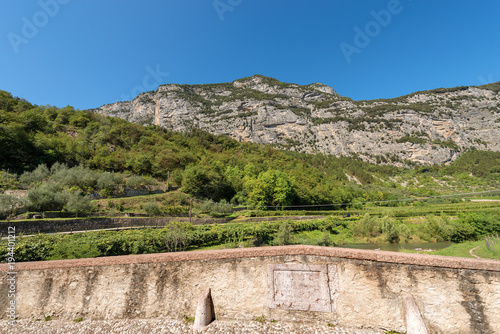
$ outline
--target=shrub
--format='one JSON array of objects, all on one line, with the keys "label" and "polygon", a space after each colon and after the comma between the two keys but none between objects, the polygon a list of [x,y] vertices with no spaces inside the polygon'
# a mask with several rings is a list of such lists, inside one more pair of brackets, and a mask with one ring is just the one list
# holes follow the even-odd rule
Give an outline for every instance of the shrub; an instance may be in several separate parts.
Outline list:
[{"label": "shrub", "polygon": [[500,233],[500,222],[498,214],[486,213],[481,213],[472,213],[460,219],[459,223],[467,226],[467,225],[472,227],[473,233],[469,237],[471,238],[468,240],[477,240],[481,237],[489,234],[493,234]]},{"label": "shrub", "polygon": [[274,244],[277,245],[287,245],[291,243],[292,233],[292,228],[289,224],[288,221],[283,221],[279,226],[278,232],[276,237],[274,240]]},{"label": "shrub", "polygon": [[205,213],[209,213],[212,217],[213,216],[225,215],[233,212],[233,208],[232,205],[227,204],[226,200],[222,199],[220,203],[212,202],[214,201],[210,200],[204,203],[200,206],[200,210]]},{"label": "shrub", "polygon": [[113,194],[117,187],[117,185],[121,184],[123,180],[122,176],[118,174],[106,172],[101,174],[97,180],[97,187],[100,191],[101,195],[106,196],[110,196]]},{"label": "shrub", "polygon": [[150,216],[157,216],[161,214],[161,211],[159,207],[156,202],[149,202],[145,204],[144,203],[143,210]]},{"label": "shrub", "polygon": [[355,236],[375,237],[381,233],[380,223],[376,219],[371,217],[369,213],[366,213],[363,217],[356,222],[353,222],[350,226],[351,230]]},{"label": "shrub", "polygon": [[66,192],[66,199],[67,201],[64,207],[67,211],[75,214],[78,216],[87,213],[92,210],[91,200],[89,196],[84,196],[82,192],[79,190],[75,192]]},{"label": "shrub", "polygon": [[143,188],[148,185],[152,185],[157,184],[155,180],[151,178],[141,176],[133,175],[126,179],[126,186],[129,188],[135,189],[139,189]]},{"label": "shrub", "polygon": [[386,241],[390,242],[391,243],[397,243],[400,241],[398,224],[395,219],[391,217],[386,216],[381,219],[381,230],[382,232],[385,236]]},{"label": "shrub", "polygon": [[59,185],[52,183],[46,183],[31,189],[28,193],[28,199],[30,203],[31,208],[35,211],[61,211],[66,203],[66,197]]},{"label": "shrub", "polygon": [[334,245],[331,235],[331,234],[325,227],[323,230],[321,239],[318,241],[318,245],[321,246],[330,246]]},{"label": "shrub", "polygon": [[181,223],[177,222],[171,222],[164,228],[165,234],[164,239],[166,248],[168,252],[184,251],[190,244],[191,239],[187,232],[187,228],[186,224]]},{"label": "shrub", "polygon": [[0,171],[0,192],[1,194],[4,190],[11,189],[17,189],[19,185],[19,181],[17,180],[17,176],[16,174],[12,174],[4,171]]},{"label": "shrub", "polygon": [[57,243],[50,253],[48,260],[70,259],[85,258],[91,258],[100,256],[102,254],[94,243],[85,242],[84,240],[80,240],[76,242],[68,238],[64,238]]},{"label": "shrub", "polygon": [[436,241],[447,241],[451,239],[451,237],[456,229],[456,225],[451,222],[448,217],[442,214],[441,216],[437,216],[431,215],[427,217],[427,221],[423,226],[426,232],[432,237],[436,238]]},{"label": "shrub", "polygon": [[30,185],[35,184],[44,180],[50,175],[50,171],[49,170],[45,164],[40,164],[36,169],[31,172],[24,172],[20,177],[20,182],[25,185]]},{"label": "shrub", "polygon": [[6,195],[0,195],[0,219],[1,217],[5,217],[8,219],[14,216],[21,210],[25,207],[26,203],[25,199],[20,199],[12,196]]}]

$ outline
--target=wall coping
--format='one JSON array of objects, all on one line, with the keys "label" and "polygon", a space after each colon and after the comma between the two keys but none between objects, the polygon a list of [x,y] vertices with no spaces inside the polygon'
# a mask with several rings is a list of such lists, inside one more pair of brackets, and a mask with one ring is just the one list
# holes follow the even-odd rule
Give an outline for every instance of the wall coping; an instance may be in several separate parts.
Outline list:
[{"label": "wall coping", "polygon": [[[211,250],[164,253],[134,255],[114,256],[82,259],[23,262],[15,263],[15,271],[54,269],[118,265],[188,261],[212,260],[238,258],[268,257],[302,255],[307,255],[372,261],[377,262],[459,269],[467,269],[500,272],[500,260],[479,259],[421,254],[366,250],[335,247],[327,247],[303,245],[293,245],[291,246],[282,246]],[[8,263],[1,263],[0,272],[10,271]]]}]

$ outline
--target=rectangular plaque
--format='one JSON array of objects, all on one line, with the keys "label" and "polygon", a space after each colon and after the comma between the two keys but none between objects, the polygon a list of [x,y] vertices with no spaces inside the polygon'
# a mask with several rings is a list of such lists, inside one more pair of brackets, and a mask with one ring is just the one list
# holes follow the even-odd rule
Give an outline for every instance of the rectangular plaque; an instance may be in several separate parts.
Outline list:
[{"label": "rectangular plaque", "polygon": [[328,281],[328,270],[327,265],[287,264],[268,264],[268,286],[269,308],[275,308],[297,310],[327,312],[332,312],[330,292]]}]

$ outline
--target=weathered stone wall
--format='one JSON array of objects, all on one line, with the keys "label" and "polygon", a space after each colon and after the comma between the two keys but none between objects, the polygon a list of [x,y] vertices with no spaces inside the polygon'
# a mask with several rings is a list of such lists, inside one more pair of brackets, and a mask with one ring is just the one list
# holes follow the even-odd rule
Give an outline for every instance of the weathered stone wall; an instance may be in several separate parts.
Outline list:
[{"label": "weathered stone wall", "polygon": [[[97,229],[104,229],[124,227],[156,226],[160,227],[171,221],[181,221],[188,222],[190,218],[182,217],[167,217],[149,218],[127,217],[122,217],[118,218],[90,218],[72,219],[50,220],[40,219],[18,220],[13,220],[9,222],[0,222],[0,231],[3,235],[7,234],[9,227],[15,227],[16,233],[31,234],[41,232],[60,232],[81,231]],[[210,218],[206,219],[198,218],[192,218],[192,224],[199,224],[225,223],[231,220],[226,218]]]},{"label": "weathered stone wall", "polygon": [[[17,313],[20,318],[41,318],[44,313],[70,319],[80,317],[102,319],[194,315],[199,294],[207,288],[211,288],[217,319],[249,319],[263,315],[268,319],[295,321],[308,321],[399,330],[405,330],[405,309],[402,297],[412,295],[430,333],[500,333],[500,261],[444,257],[437,256],[310,246],[286,246],[225,250],[125,256],[89,259],[20,263],[16,265]],[[0,267],[0,318],[6,318],[7,296],[7,265],[3,263]]]}]

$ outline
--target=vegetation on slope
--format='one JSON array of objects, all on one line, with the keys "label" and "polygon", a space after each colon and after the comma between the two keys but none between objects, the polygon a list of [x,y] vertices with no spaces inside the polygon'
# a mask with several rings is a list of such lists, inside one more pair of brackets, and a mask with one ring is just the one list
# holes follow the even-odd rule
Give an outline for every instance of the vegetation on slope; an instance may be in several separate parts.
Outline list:
[{"label": "vegetation on slope", "polygon": [[[200,198],[223,200],[236,204],[247,204],[259,207],[383,201],[411,196],[434,195],[459,189],[475,190],[493,188],[500,183],[499,152],[470,151],[447,167],[433,166],[405,169],[387,165],[374,165],[350,158],[308,154],[278,150],[269,146],[238,142],[226,136],[215,136],[197,129],[182,133],[175,133],[159,127],[138,125],[116,118],[106,117],[68,107],[35,106],[6,92],[0,91],[0,140],[3,150],[0,161],[0,190],[21,188],[34,189],[56,187],[55,192],[79,193],[83,196],[97,192],[104,196],[113,194],[122,181],[129,179],[132,174],[145,176],[156,179],[153,183],[163,182],[170,173],[172,181],[185,192]],[[444,187],[435,183],[431,186],[434,177],[452,176],[454,184]],[[86,181],[67,182],[54,171],[62,166],[66,173],[73,174],[73,180],[82,179]],[[29,177],[34,178],[33,182],[25,182]],[[357,182],[349,182],[349,178],[355,178]],[[383,205],[397,205],[392,201]],[[99,170],[101,174],[89,170]]]},{"label": "vegetation on slope", "polygon": [[[187,223],[174,222],[166,224],[164,228],[121,231],[106,231],[71,234],[39,235],[17,239],[15,247],[16,261],[29,261],[137,254],[216,248],[251,247],[290,244],[313,244],[327,246],[341,245],[347,242],[382,242],[445,241],[461,242],[469,240],[477,240],[484,236],[500,233],[500,225],[498,212],[472,213],[463,215],[458,219],[451,219],[445,215],[429,215],[426,221],[417,224],[388,216],[378,217],[367,213],[359,218],[346,219],[335,217],[306,221],[294,221],[241,223],[205,225],[194,226]],[[7,240],[1,240],[0,245],[0,254],[6,254]]]}]

